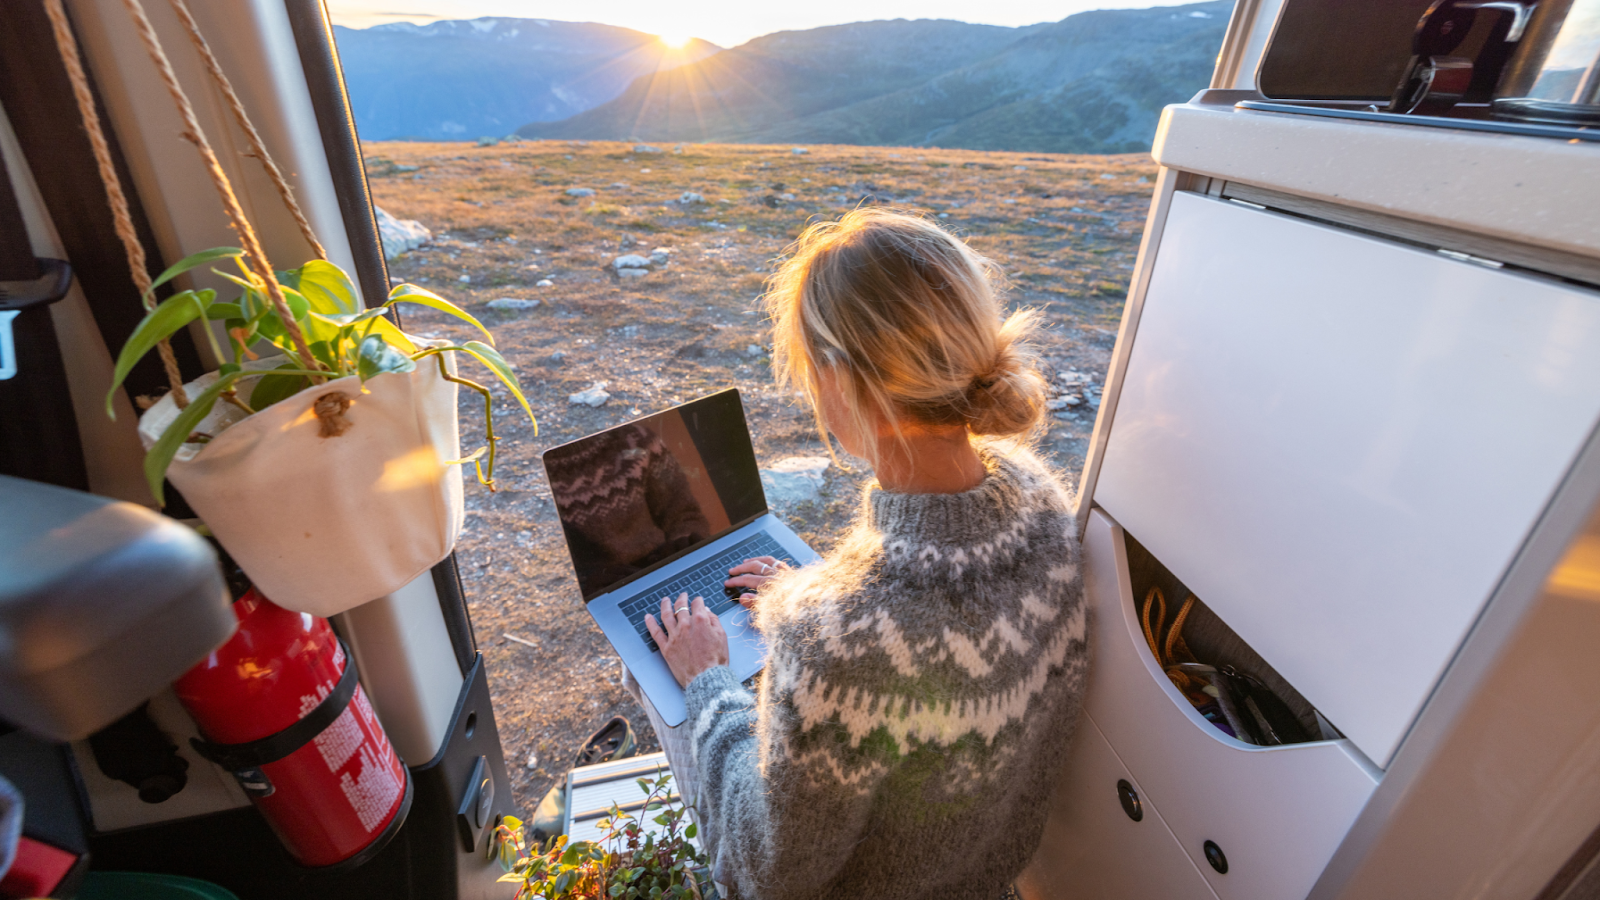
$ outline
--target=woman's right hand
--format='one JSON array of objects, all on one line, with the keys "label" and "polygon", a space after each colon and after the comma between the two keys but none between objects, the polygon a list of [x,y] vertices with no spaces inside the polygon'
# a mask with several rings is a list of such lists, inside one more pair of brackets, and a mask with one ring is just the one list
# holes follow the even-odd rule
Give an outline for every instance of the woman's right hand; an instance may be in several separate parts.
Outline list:
[{"label": "woman's right hand", "polygon": [[726,587],[743,589],[743,593],[738,597],[738,601],[747,608],[753,608],[759,589],[779,573],[790,568],[787,563],[768,556],[764,556],[748,559],[729,570],[730,578],[725,581]]}]

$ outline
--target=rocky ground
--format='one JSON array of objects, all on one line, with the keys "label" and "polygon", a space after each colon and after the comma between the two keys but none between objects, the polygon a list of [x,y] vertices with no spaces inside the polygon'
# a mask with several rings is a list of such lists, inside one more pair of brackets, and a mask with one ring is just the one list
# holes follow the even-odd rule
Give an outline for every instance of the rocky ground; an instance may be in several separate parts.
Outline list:
[{"label": "rocky ground", "polygon": [[[773,388],[767,352],[771,339],[756,304],[765,280],[787,245],[809,221],[833,217],[863,203],[901,207],[931,214],[1001,266],[1009,279],[1008,305],[1042,310],[1047,324],[1034,347],[1056,398],[1041,446],[1075,480],[1081,466],[1151,191],[1155,166],[1144,156],[1078,156],[841,146],[805,148],[738,145],[669,146],[543,141],[480,148],[461,144],[384,143],[364,147],[376,202],[396,218],[420,220],[434,240],[390,262],[392,277],[425,285],[467,307],[496,333],[498,346],[515,367],[538,419],[537,429],[500,394],[494,423],[500,442],[497,493],[468,482],[467,529],[457,550],[477,638],[487,660],[499,726],[519,803],[528,811],[565,772],[582,739],[613,714],[629,717],[645,750],[657,746],[644,715],[622,688],[620,664],[582,606],[538,457],[545,448],[728,386],[740,388],[762,466],[794,457],[827,457],[809,414]],[[865,473],[832,464],[815,499],[789,499],[779,509],[813,547],[826,553],[855,510]],[[468,338],[468,327],[431,310],[408,307],[404,327],[423,336]],[[470,451],[482,441],[482,403],[463,392],[463,446]]]}]

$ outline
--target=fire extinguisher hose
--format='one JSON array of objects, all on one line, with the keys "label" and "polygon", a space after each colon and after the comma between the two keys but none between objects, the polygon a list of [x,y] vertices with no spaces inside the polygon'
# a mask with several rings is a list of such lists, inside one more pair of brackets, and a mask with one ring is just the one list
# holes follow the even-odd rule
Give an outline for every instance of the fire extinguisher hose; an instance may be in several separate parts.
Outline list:
[{"label": "fire extinguisher hose", "polygon": [[353,656],[341,639],[339,644],[344,653],[345,663],[343,671],[333,690],[307,715],[285,729],[257,740],[236,744],[217,744],[191,737],[191,744],[202,757],[232,772],[244,772],[285,758],[311,741],[333,724],[347,708],[359,683],[358,670]]}]

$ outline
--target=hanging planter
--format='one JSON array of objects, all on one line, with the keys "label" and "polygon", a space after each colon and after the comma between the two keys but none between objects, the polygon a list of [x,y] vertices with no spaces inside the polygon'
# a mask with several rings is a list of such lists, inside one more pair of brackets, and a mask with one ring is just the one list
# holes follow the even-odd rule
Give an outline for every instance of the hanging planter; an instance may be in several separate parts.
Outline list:
[{"label": "hanging planter", "polygon": [[[160,304],[140,323],[118,359],[112,391],[148,348],[198,318],[223,321],[232,354],[215,345],[214,354],[234,361],[182,387],[189,403],[180,409],[173,391],[141,416],[139,433],[147,449],[145,469],[153,494],[163,500],[163,480],[169,478],[261,592],[289,608],[326,617],[398,589],[450,554],[463,526],[463,489],[457,463],[473,461],[483,483],[493,485],[493,412],[488,389],[456,374],[453,355],[461,352],[485,364],[527,409],[514,374],[493,347],[475,340],[459,346],[407,336],[383,317],[389,306],[400,300],[441,308],[481,329],[476,319],[434,294],[403,284],[383,307],[358,311],[353,288],[339,268],[317,261],[279,279],[296,327],[308,336],[315,367],[296,357],[293,341],[258,283],[229,274],[243,289],[239,302],[219,303],[210,291],[183,291]],[[457,386],[464,384],[483,394],[491,444],[462,461],[457,424]],[[217,248],[182,261],[156,280],[157,285],[190,268],[242,254],[233,248]],[[250,347],[264,336],[281,353],[252,361]]]},{"label": "hanging planter", "polygon": [[[190,255],[151,282],[109,157],[99,167],[147,313],[119,353],[106,410],[132,367],[153,349],[160,351],[172,389],[141,416],[139,432],[146,449],[144,472],[157,502],[165,505],[164,482],[170,480],[259,590],[282,607],[326,617],[394,592],[449,555],[463,527],[461,464],[472,462],[481,482],[493,490],[495,441],[491,390],[456,373],[461,355],[485,367],[533,418],[519,383],[481,322],[442,297],[408,284],[395,288],[381,306],[364,309],[350,278],[326,256],[182,1],[169,0],[307,241],[319,258],[283,273],[272,269],[137,0],[123,0],[186,125],[183,136],[197,148],[243,248],[221,247]],[[389,318],[391,306],[402,301],[438,309],[474,326],[484,337],[457,345],[407,336]],[[209,342],[219,369],[183,385],[166,343],[171,334],[195,324]],[[46,0],[62,55],[73,77],[85,126],[96,137],[101,130],[59,0]],[[487,446],[462,458],[456,417],[458,385],[477,391],[484,399]],[[240,294],[225,302],[212,290],[184,290],[157,304],[154,289],[201,266],[235,284]]]}]

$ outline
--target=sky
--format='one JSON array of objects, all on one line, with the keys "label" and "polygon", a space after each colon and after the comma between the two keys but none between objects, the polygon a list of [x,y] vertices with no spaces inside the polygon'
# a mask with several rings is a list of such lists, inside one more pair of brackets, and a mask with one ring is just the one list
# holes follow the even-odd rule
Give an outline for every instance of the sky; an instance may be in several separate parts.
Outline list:
[{"label": "sky", "polygon": [[1059,20],[1080,11],[1107,8],[1141,8],[1176,4],[1171,0],[798,0],[749,0],[700,2],[680,0],[586,0],[582,3],[555,3],[548,0],[328,0],[334,23],[356,28],[396,21],[409,21],[421,24],[440,19],[464,19],[492,16],[599,22],[679,39],[697,37],[728,48],[758,36],[780,30],[800,30],[841,23],[896,18],[942,18],[994,25],[1017,26]]}]

